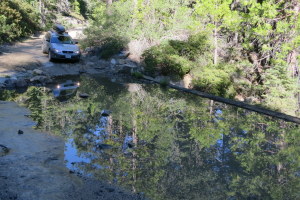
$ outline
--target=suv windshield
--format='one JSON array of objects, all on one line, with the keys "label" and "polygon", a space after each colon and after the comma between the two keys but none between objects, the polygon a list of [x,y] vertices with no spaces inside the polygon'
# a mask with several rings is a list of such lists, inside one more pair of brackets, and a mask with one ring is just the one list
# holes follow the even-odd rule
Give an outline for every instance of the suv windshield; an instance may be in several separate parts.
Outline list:
[{"label": "suv windshield", "polygon": [[72,37],[66,36],[53,36],[51,39],[51,43],[67,44],[73,44],[73,42],[71,38]]}]

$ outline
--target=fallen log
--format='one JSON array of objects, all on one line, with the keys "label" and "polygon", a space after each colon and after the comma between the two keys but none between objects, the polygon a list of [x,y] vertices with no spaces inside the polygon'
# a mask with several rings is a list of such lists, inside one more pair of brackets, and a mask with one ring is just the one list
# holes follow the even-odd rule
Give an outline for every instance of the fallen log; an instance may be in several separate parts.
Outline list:
[{"label": "fallen log", "polygon": [[[179,90],[187,93],[194,94],[201,97],[207,98],[213,100],[231,105],[245,109],[252,111],[269,116],[284,120],[284,121],[293,122],[299,124],[300,124],[300,118],[289,115],[275,111],[274,111],[264,108],[254,105],[252,105],[242,102],[217,96],[203,92],[197,90],[189,89],[178,86],[171,84],[166,85],[171,88]],[[152,81],[156,83],[161,83],[151,77],[147,76],[143,76],[144,79]]]}]

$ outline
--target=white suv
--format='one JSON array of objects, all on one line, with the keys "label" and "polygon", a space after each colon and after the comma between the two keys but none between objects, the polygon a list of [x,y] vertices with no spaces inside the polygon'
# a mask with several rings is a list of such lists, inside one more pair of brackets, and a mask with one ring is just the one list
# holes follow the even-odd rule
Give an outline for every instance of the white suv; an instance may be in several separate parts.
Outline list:
[{"label": "white suv", "polygon": [[48,31],[43,40],[42,49],[43,53],[44,53],[48,54],[49,60],[50,61],[55,60],[53,59],[68,60],[79,61],[81,56],[81,53],[79,48],[76,41],[75,43],[65,30],[63,26],[59,25],[54,25],[54,30]]}]

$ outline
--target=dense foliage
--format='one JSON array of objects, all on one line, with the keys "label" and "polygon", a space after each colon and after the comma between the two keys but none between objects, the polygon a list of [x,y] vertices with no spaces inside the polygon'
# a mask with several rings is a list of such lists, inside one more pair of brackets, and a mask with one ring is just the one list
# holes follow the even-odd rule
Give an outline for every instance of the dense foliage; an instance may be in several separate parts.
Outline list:
[{"label": "dense foliage", "polygon": [[199,57],[206,57],[205,53],[209,51],[210,46],[207,40],[207,35],[198,33],[198,34],[190,36],[187,41],[170,40],[166,43],[158,46],[154,46],[146,50],[143,55],[146,66],[146,71],[152,74],[156,72],[165,75],[178,75],[181,77],[190,72],[190,71],[197,66],[193,66],[193,62],[199,59]]},{"label": "dense foliage", "polygon": [[33,9],[31,5],[27,3],[20,0],[15,0],[11,1],[7,0],[0,1],[0,44],[3,42],[9,42],[13,41],[18,38],[30,35],[39,29],[39,22],[38,24],[39,17],[38,13]]},{"label": "dense foliage", "polygon": [[47,30],[54,25],[52,23],[60,23],[66,26],[67,28],[72,27],[72,24],[65,18],[62,16],[67,16],[72,17],[79,20],[84,20],[89,14],[90,9],[90,5],[84,0],[17,0],[0,0],[0,44],[7,42],[12,42],[19,39],[23,37],[29,36],[37,31],[43,30]]},{"label": "dense foliage", "polygon": [[[218,95],[235,97],[239,96],[242,99],[256,99],[255,103],[260,103],[266,106],[294,115],[299,115],[299,69],[298,65],[299,23],[299,10],[300,2],[296,0],[279,1],[281,0],[260,1],[254,0],[217,0],[213,1],[207,0],[182,1],[142,0],[128,0],[124,1],[112,1],[98,2],[93,10],[91,25],[86,32],[90,39],[85,42],[86,46],[98,45],[96,41],[102,41],[111,36],[124,39],[129,42],[127,46],[131,53],[145,59],[145,69],[151,74],[176,75],[181,77],[190,72],[194,78],[194,86]],[[190,48],[190,38],[199,34],[206,35],[201,42]],[[203,49],[202,42],[209,47]]]}]

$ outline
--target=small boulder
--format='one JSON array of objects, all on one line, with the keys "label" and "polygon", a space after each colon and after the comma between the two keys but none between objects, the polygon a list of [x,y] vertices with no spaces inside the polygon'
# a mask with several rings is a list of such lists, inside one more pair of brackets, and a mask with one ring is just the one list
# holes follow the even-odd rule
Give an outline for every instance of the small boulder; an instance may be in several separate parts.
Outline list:
[{"label": "small boulder", "polygon": [[18,79],[17,81],[16,79],[15,85],[16,87],[21,88],[27,87],[28,85],[26,81],[27,80],[22,79]]},{"label": "small boulder", "polygon": [[25,133],[21,130],[18,130],[18,134],[20,135]]},{"label": "small boulder", "polygon": [[117,63],[116,59],[111,59],[111,63],[112,65],[116,65]]},{"label": "small boulder", "polygon": [[9,154],[10,149],[9,148],[5,146],[0,144],[0,157],[6,155],[8,152]]},{"label": "small boulder", "polygon": [[90,96],[86,93],[80,93],[79,96],[81,98],[88,98]]},{"label": "small boulder", "polygon": [[42,70],[38,69],[34,69],[33,72],[33,74],[38,75],[43,75],[44,74]]}]

